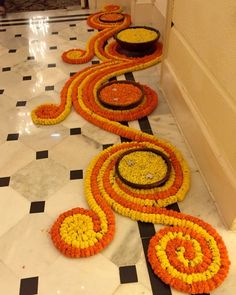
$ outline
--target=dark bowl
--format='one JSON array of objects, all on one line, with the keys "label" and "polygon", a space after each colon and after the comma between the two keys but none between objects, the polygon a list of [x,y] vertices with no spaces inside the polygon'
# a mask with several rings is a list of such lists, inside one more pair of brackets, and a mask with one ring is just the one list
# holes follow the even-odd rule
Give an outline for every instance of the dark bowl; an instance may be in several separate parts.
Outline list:
[{"label": "dark bowl", "polygon": [[[108,23],[120,22],[124,20],[124,15],[120,13],[110,12],[109,13],[105,13],[100,16],[99,15],[99,19],[101,22]],[[117,16],[117,18],[114,22],[114,20],[110,20],[106,19],[106,15],[112,15]]]},{"label": "dark bowl", "polygon": [[[142,101],[144,97],[145,93],[143,87],[138,83],[133,81],[123,80],[115,81],[117,80],[113,81],[107,82],[104,84],[103,84],[98,88],[97,95],[99,102],[104,106],[110,109],[117,110],[126,110],[131,109],[139,105]],[[110,103],[104,101],[101,96],[101,92],[104,88],[114,84],[131,84],[140,89],[142,94],[141,95],[137,101],[129,103],[131,104],[121,105],[113,104],[112,102]]]},{"label": "dark bowl", "polygon": [[[160,33],[158,30],[151,27],[143,26],[133,26],[135,27],[131,27],[121,30],[114,35],[114,38],[122,49],[134,52],[146,51],[147,50],[155,49],[157,42],[158,41],[160,37]],[[145,42],[131,43],[133,42],[124,41],[120,40],[118,36],[120,32],[121,32],[134,29],[139,28],[150,30],[148,31],[153,31],[157,33],[157,35],[155,39]]]}]

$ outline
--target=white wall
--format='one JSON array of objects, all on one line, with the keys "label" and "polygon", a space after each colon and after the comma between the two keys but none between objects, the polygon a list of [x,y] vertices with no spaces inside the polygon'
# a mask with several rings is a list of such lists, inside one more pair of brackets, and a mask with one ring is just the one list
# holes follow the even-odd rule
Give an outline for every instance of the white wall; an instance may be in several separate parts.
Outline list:
[{"label": "white wall", "polygon": [[[167,57],[164,63],[162,81],[163,87],[180,123],[199,164],[221,212],[228,225],[232,226],[236,217],[236,89],[236,0],[223,1],[219,0],[175,0],[172,19],[174,26],[170,31]],[[190,123],[184,121],[180,114],[183,116],[183,109],[191,115],[186,115],[190,121],[194,120],[198,127],[193,129],[195,133],[191,135]],[[179,90],[178,94],[174,91],[178,97],[178,106],[174,100],[170,91],[171,84],[175,84]],[[207,145],[207,149],[203,149],[203,145]]]}]

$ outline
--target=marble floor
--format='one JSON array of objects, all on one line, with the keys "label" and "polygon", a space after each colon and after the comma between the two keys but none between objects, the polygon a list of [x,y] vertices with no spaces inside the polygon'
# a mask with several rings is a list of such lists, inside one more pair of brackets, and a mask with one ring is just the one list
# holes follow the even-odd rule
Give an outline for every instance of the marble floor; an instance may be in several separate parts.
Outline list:
[{"label": "marble floor", "polygon": [[[74,207],[87,207],[83,191],[83,174],[91,159],[108,145],[120,142],[120,138],[113,134],[108,133],[88,123],[73,110],[64,122],[54,126],[35,126],[32,122],[30,113],[33,108],[45,102],[58,102],[60,91],[66,80],[74,73],[89,65],[71,65],[63,63],[60,56],[63,51],[77,47],[85,48],[86,40],[96,32],[87,26],[86,21],[89,10],[56,10],[40,12],[9,13],[6,18],[0,20],[0,192],[0,294],[13,295],[55,295],[59,294],[64,295],[142,295],[180,295],[181,293],[167,286],[154,276],[146,259],[147,244],[154,231],[160,229],[159,225],[145,227],[141,224],[116,214],[116,233],[114,241],[103,251],[96,256],[84,259],[68,259],[61,255],[53,246],[49,234],[49,229],[59,213]],[[169,140],[180,149],[188,161],[192,173],[190,190],[185,200],[181,203],[173,205],[176,210],[197,216],[214,226],[223,237],[228,249],[231,260],[230,272],[224,283],[211,294],[218,295],[236,295],[236,234],[227,230],[218,214],[214,203],[191,154],[158,85],[160,65],[142,71],[131,73],[118,79],[131,78],[150,86],[157,91],[159,98],[159,106],[149,117],[139,121],[129,122],[129,126],[146,131],[152,131],[155,135]],[[97,58],[89,63],[96,62]]]}]

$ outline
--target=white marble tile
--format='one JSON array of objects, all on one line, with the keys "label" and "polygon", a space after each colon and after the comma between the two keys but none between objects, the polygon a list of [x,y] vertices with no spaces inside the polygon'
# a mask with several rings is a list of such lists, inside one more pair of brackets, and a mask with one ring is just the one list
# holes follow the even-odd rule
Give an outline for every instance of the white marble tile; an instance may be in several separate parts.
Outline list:
[{"label": "white marble tile", "polygon": [[[4,93],[8,96],[16,99],[17,100],[27,100],[33,97],[35,97],[44,91],[44,88],[43,81],[37,80],[37,82],[34,78],[34,81],[23,81],[19,82],[19,83],[16,82],[14,86],[10,87],[7,87],[5,92]],[[45,96],[48,94],[44,93],[44,97]],[[21,79],[22,80],[22,76]],[[16,90],[17,88],[17,92]]]},{"label": "white marble tile", "polygon": [[19,64],[23,63],[26,59],[27,61],[27,56],[29,55],[29,51],[27,47],[21,47],[17,49],[17,47],[13,45],[11,45],[13,46],[8,48],[11,49],[16,49],[18,50],[14,53],[8,53],[1,56],[0,65],[0,67],[12,67]]},{"label": "white marble tile", "polygon": [[131,295],[129,294],[136,295],[152,295],[152,291],[151,290],[146,288],[146,287],[139,283],[128,283],[130,284],[120,285],[113,295]]},{"label": "white marble tile", "polygon": [[12,175],[20,169],[25,166],[35,159],[35,152],[31,149],[26,147],[25,145],[18,141],[8,141],[1,145],[0,146],[0,154],[2,155],[0,158],[0,177],[10,176]]},{"label": "white marble tile", "polygon": [[67,138],[62,142],[52,149],[51,158],[60,163],[66,167],[71,170],[85,169],[93,158],[102,150],[102,145],[98,144],[96,140],[91,139],[82,135],[75,136],[71,136]]},{"label": "white marble tile", "polygon": [[69,182],[69,171],[63,166],[50,159],[42,159],[40,160],[36,160],[23,168],[17,171],[11,178],[10,184],[12,188],[21,193],[26,199],[33,201],[38,201],[47,199],[51,195],[53,194],[66,184]]},{"label": "white marble tile", "polygon": [[30,204],[29,203],[25,198],[15,191],[10,187],[2,187],[0,190],[1,197],[0,198],[0,236],[1,236],[9,230],[19,222],[25,215],[29,213],[30,208]]},{"label": "white marble tile", "polygon": [[22,134],[20,138],[21,142],[22,142],[27,146],[35,150],[36,151],[44,150],[48,150],[50,149],[62,141],[68,136],[69,136],[69,130],[66,128],[60,125],[50,125],[48,126],[36,126],[39,127],[34,129],[28,134]]},{"label": "white marble tile", "polygon": [[87,209],[89,209],[89,208],[84,195],[84,185],[83,180],[71,180],[71,181],[58,191],[55,194],[51,195],[49,199],[47,200],[46,205],[45,212],[46,212],[55,219],[63,212],[64,212],[73,208],[79,207]]},{"label": "white marble tile", "polygon": [[56,294],[65,295],[78,295],[76,294],[92,295],[96,294],[109,295],[113,294],[119,284],[119,274],[118,269],[115,265],[100,254],[97,254],[96,256],[78,259],[69,259],[62,256],[52,265],[40,276],[40,286],[39,291],[40,295]]},{"label": "white marble tile", "polygon": [[144,286],[145,286],[145,288],[151,292],[151,288],[150,279],[148,273],[147,266],[143,250],[141,253],[141,255],[139,260],[136,264],[137,275],[138,277],[138,282]]},{"label": "white marble tile", "polygon": [[[1,89],[5,89],[4,93],[5,95],[7,91],[8,92],[9,89],[12,89],[12,93],[14,90],[14,94],[16,92],[15,88],[17,84],[18,86],[20,81],[21,83],[22,79],[22,78],[19,74],[11,72],[0,72],[0,87]],[[9,96],[11,96],[10,94]]]},{"label": "white marble tile", "polygon": [[61,124],[66,127],[69,128],[75,128],[84,126],[87,122],[84,118],[79,115],[74,109],[75,108],[72,108],[70,113],[67,117]]},{"label": "white marble tile", "polygon": [[0,44],[0,56],[2,56],[6,54],[7,54],[9,49],[5,47]]},{"label": "white marble tile", "polygon": [[[19,74],[21,77],[25,76],[29,76],[36,75],[37,72],[44,70],[47,66],[46,64],[37,61],[37,55],[33,55],[35,54],[31,52],[29,52],[28,56],[34,56],[35,58],[35,60],[26,60],[23,62],[16,65],[12,68],[12,71]],[[22,81],[22,78],[21,79]]]},{"label": "white marble tile", "polygon": [[20,37],[15,37],[5,40],[4,45],[5,46],[10,49],[16,49],[16,48],[18,49],[22,47],[27,47],[29,43],[29,40],[26,38],[22,36]]},{"label": "white marble tile", "polygon": [[0,289],[3,294],[7,294],[11,295],[15,294],[19,294],[19,278],[5,265],[1,262],[0,263],[0,274],[1,272],[0,281]]},{"label": "white marble tile", "polygon": [[[33,124],[31,119],[30,110],[26,108],[12,108],[7,111],[0,116],[0,124],[2,128],[5,132],[6,134],[11,133],[28,134],[32,131],[31,130],[36,128]],[[22,101],[22,98],[18,99]]]},{"label": "white marble tile", "polygon": [[126,217],[121,216],[116,214],[116,232],[115,236],[113,240],[110,244],[102,253],[102,254],[118,266],[124,266],[135,265],[140,259],[142,251],[142,246],[137,222],[134,221]]},{"label": "white marble tile", "polygon": [[113,144],[119,143],[119,136],[116,135],[106,131],[100,128],[95,126],[90,123],[87,123],[83,126],[82,131],[82,135],[86,136],[86,137],[91,139],[94,140],[100,144],[108,144],[115,143]]},{"label": "white marble tile", "polygon": [[0,258],[14,273],[20,277],[30,277],[39,275],[47,270],[59,256],[59,252],[55,250],[54,246],[53,246],[48,232],[52,224],[53,220],[45,214],[31,214],[25,217],[0,238]]},{"label": "white marble tile", "polygon": [[15,106],[16,106],[16,101],[7,96],[3,94],[1,95],[0,96],[0,114],[4,113]]}]

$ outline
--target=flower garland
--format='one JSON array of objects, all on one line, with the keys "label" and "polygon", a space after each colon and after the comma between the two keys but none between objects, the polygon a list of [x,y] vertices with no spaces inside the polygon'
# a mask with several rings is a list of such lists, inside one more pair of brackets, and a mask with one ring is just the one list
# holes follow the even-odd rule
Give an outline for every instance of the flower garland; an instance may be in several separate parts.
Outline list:
[{"label": "flower garland", "polygon": [[[130,17],[126,15],[121,24],[113,23],[101,23],[99,18],[103,13],[112,12],[120,12],[120,7],[116,5],[108,5],[104,10],[89,17],[88,24],[102,31],[91,39],[86,51],[74,49],[63,54],[63,59],[67,62],[79,63],[88,61],[95,53],[104,63],[85,68],[76,74],[67,81],[61,92],[61,101],[59,105],[48,104],[40,106],[32,111],[32,119],[35,124],[55,124],[63,120],[69,114],[72,103],[77,112],[88,121],[108,131],[129,139],[133,142],[124,143],[110,147],[99,154],[90,164],[86,172],[85,181],[85,194],[90,210],[75,208],[61,214],[51,228],[51,237],[54,244],[63,254],[69,257],[87,257],[98,253],[112,241],[115,231],[115,219],[112,208],[118,213],[131,219],[171,226],[163,229],[156,234],[151,240],[148,251],[148,259],[155,273],[166,283],[181,291],[193,294],[207,293],[220,285],[227,275],[230,263],[225,245],[219,234],[207,223],[195,217],[170,210],[164,209],[168,205],[183,200],[189,188],[190,178],[190,172],[187,164],[178,150],[168,142],[123,125],[118,121],[131,120],[149,114],[157,104],[157,95],[148,86],[144,86],[145,97],[140,107],[136,106],[133,110],[110,110],[100,104],[97,95],[97,91],[101,85],[113,77],[132,71],[140,70],[158,63],[161,58],[162,47],[159,43],[154,53],[143,57],[131,58],[119,53],[115,40],[104,47],[105,41],[120,29],[130,25]],[[150,188],[137,188],[126,184],[116,174],[116,166],[119,160],[129,151],[135,152],[147,149],[158,151],[169,159],[171,167],[166,180],[161,185]],[[161,169],[165,171],[165,165],[160,163]],[[158,177],[163,177],[162,170]],[[140,179],[138,173],[135,178]]]}]

